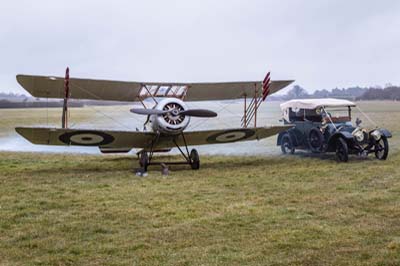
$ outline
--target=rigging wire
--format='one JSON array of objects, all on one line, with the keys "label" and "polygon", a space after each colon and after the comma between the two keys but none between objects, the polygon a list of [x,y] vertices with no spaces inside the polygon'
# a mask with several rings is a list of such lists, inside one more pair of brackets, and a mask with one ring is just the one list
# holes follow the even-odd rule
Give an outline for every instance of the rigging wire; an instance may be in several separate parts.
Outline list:
[{"label": "rigging wire", "polygon": [[[219,105],[220,109],[215,112],[218,113],[223,110],[225,110],[230,113],[240,118],[243,117],[238,114],[231,111],[224,106],[223,103],[219,102],[220,101],[215,101],[216,104]],[[192,131],[193,130],[197,128],[202,125],[210,119],[212,118],[207,118],[207,119],[200,121],[196,124],[190,127]],[[231,127],[231,125],[226,123],[227,122],[222,121],[222,119],[219,119],[223,124],[229,128]],[[236,99],[241,98],[243,93],[241,93],[237,95],[238,96],[234,98]],[[190,103],[194,105],[195,106],[200,107],[202,107],[192,102]]]},{"label": "rigging wire", "polygon": [[[88,105],[89,108],[109,119],[123,127],[129,130],[133,130],[131,128],[123,123],[120,122],[112,117],[97,109],[92,106]],[[78,85],[71,82],[70,85],[75,87],[85,92],[93,97],[98,100],[104,100],[100,98],[100,97],[93,93]],[[221,112],[223,110],[237,117],[241,118],[241,116],[240,115],[235,113],[228,109],[221,103],[216,102],[218,103],[216,104],[220,107],[217,113]],[[207,118],[206,120],[200,121],[196,124],[190,127],[193,130],[197,128],[202,125],[210,119],[211,118]],[[232,126],[222,120],[220,120],[225,126],[230,127]],[[139,120],[136,116],[131,117],[136,120],[136,121],[141,123],[144,121]],[[120,111],[122,107],[117,107],[115,110]],[[193,104],[193,105],[198,106],[197,104]],[[75,125],[77,124],[73,124],[73,126]]]},{"label": "rigging wire", "polygon": [[[92,106],[88,105],[88,107],[98,113],[99,113],[107,118],[108,118],[119,125],[129,130],[132,130],[132,128],[118,121],[112,117],[97,109]],[[93,97],[98,100],[103,100],[98,96],[94,94],[82,87],[71,82],[70,85],[75,87],[87,93]],[[135,120],[142,123],[143,122],[136,117],[137,116],[132,116]]]},{"label": "rigging wire", "polygon": [[[210,120],[212,118],[208,118],[201,120],[196,124],[195,124],[189,128],[191,128],[191,130],[193,130],[199,127],[205,123],[206,122]],[[218,120],[223,124],[228,127],[230,127],[232,126],[221,119]],[[215,112],[218,113],[224,109],[224,107],[220,108],[220,109]]]},{"label": "rigging wire", "polygon": [[356,107],[360,113],[366,117],[376,128],[378,127],[376,123],[365,113],[357,106]]}]

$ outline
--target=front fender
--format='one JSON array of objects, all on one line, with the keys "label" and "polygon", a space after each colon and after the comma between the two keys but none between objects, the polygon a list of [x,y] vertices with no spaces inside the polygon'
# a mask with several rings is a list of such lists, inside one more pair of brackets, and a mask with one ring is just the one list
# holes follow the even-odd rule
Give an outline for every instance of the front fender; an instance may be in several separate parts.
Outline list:
[{"label": "front fender", "polygon": [[327,151],[331,151],[335,150],[335,147],[337,139],[341,137],[341,138],[345,139],[346,142],[353,141],[353,135],[349,132],[344,131],[342,132],[337,132],[333,134],[330,138],[328,142],[328,146]]},{"label": "front fender", "polygon": [[379,128],[381,129],[378,129],[381,134],[382,135],[386,137],[387,138],[391,138],[392,136],[391,132],[388,130],[384,128]]}]

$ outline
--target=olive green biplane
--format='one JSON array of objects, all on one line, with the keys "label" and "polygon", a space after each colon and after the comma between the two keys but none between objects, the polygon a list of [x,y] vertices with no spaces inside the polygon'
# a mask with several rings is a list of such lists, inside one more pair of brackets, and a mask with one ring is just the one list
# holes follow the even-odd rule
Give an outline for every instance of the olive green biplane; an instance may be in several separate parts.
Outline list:
[{"label": "olive green biplane", "polygon": [[[198,152],[194,148],[189,152],[188,146],[209,144],[230,143],[241,141],[257,140],[269,137],[287,129],[287,126],[257,127],[257,110],[267,97],[289,85],[291,80],[271,81],[269,72],[263,81],[208,83],[171,83],[149,82],[129,82],[73,78],[69,77],[68,67],[65,77],[18,75],[17,80],[21,86],[33,96],[41,98],[59,98],[64,100],[61,128],[37,127],[19,127],[15,130],[33,144],[52,145],[98,146],[102,153],[121,153],[128,152],[132,149],[141,149],[138,153],[140,165],[145,172],[148,166],[157,163],[152,160],[154,152],[168,151],[174,148],[178,148],[184,158],[184,162],[172,162],[168,164],[188,164],[194,169],[199,169],[200,161]],[[67,112],[69,99],[84,99],[108,101],[141,102],[144,107],[131,109],[131,113],[148,116],[145,125],[150,124],[150,130],[136,131],[123,131],[68,128],[68,117]],[[244,99],[244,114],[241,120],[241,126],[237,128],[215,130],[193,131],[185,131],[190,122],[190,117],[216,117],[217,113],[210,110],[200,109],[189,109],[184,101],[202,101],[229,100]],[[146,104],[149,100],[153,103],[151,107]]]}]

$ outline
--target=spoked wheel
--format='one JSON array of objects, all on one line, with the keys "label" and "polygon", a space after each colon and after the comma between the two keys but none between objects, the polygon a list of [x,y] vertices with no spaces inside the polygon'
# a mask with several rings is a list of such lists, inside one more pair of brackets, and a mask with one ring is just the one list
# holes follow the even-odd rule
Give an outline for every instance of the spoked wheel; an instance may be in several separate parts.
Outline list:
[{"label": "spoked wheel", "polygon": [[194,170],[198,170],[200,167],[200,162],[199,155],[196,149],[192,149],[190,153],[190,164],[192,169]]},{"label": "spoked wheel", "polygon": [[389,145],[386,137],[384,136],[382,136],[380,140],[376,142],[375,147],[375,157],[380,160],[386,160],[388,155],[389,149]]},{"label": "spoked wheel", "polygon": [[290,137],[288,133],[287,133],[283,135],[281,142],[281,150],[283,154],[294,154],[295,150],[295,149],[292,142]]},{"label": "spoked wheel", "polygon": [[139,162],[140,166],[144,169],[145,172],[147,172],[147,169],[149,164],[149,160],[148,153],[145,151],[141,151],[139,157]]},{"label": "spoked wheel", "polygon": [[323,142],[324,138],[321,132],[318,128],[312,128],[309,133],[309,144],[310,148],[313,153],[318,153],[322,151]]},{"label": "spoked wheel", "polygon": [[336,146],[336,155],[337,159],[341,162],[347,162],[348,160],[348,147],[346,141],[342,138],[341,137],[337,139]]}]

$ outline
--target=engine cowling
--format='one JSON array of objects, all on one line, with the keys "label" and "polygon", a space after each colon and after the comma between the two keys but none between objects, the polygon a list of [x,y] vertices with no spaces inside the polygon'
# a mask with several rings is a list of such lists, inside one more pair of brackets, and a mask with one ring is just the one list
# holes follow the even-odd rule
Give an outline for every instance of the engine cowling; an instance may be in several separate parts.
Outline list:
[{"label": "engine cowling", "polygon": [[152,128],[155,132],[159,131],[160,133],[169,134],[180,134],[188,125],[190,121],[190,117],[185,115],[179,114],[179,112],[183,111],[188,109],[187,105],[181,100],[176,98],[165,98],[158,102],[158,103],[154,109],[162,111],[167,111],[171,110],[172,111],[165,114],[159,115],[151,115],[150,119],[151,125],[152,123]]}]

